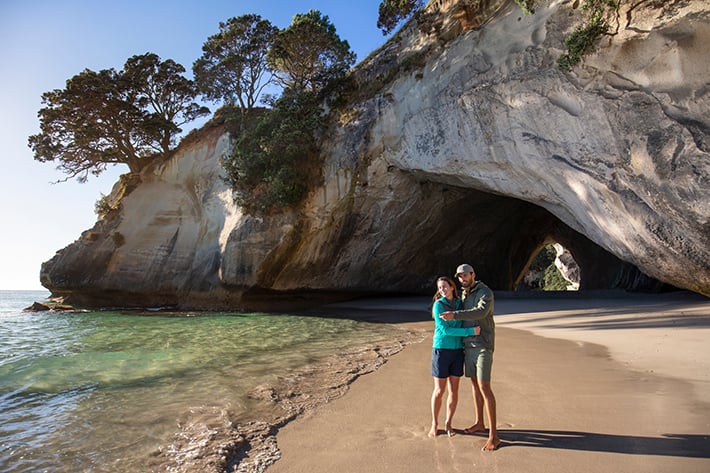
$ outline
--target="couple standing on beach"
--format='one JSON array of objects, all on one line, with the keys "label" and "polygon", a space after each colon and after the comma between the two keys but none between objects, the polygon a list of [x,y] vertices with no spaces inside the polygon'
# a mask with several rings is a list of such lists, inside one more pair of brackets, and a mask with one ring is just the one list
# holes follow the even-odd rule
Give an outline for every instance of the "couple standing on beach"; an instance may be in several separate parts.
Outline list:
[{"label": "couple standing on beach", "polygon": [[483,450],[496,450],[500,443],[496,427],[496,401],[491,386],[491,375],[495,336],[495,325],[493,320],[494,300],[492,291],[482,281],[476,281],[474,268],[468,264],[462,264],[457,268],[455,277],[461,285],[462,293],[460,299],[455,282],[451,278],[444,276],[438,278],[432,313],[435,323],[432,357],[432,375],[434,379],[434,389],[431,400],[432,422],[429,436],[434,437],[438,432],[438,418],[444,393],[448,384],[448,397],[445,428],[448,436],[455,435],[451,422],[457,406],[460,377],[464,375],[471,379],[476,417],[476,423],[463,431],[467,434],[473,434],[485,430],[483,414],[484,406],[489,420],[489,435]]}]

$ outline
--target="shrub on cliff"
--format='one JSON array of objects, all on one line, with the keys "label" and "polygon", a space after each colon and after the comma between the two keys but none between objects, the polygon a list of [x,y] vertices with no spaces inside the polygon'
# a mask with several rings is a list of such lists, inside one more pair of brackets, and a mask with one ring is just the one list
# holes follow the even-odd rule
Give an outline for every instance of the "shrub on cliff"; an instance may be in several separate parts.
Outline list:
[{"label": "shrub on cliff", "polygon": [[301,201],[316,178],[319,161],[319,137],[325,121],[320,98],[312,92],[287,89],[283,95],[272,103],[272,107],[266,110],[256,119],[250,122],[235,140],[234,152],[222,161],[235,194],[235,201],[249,213],[265,213],[294,205]]},{"label": "shrub on cliff", "polygon": [[563,70],[569,71],[575,66],[581,62],[583,56],[595,51],[597,41],[610,30],[610,20],[617,15],[620,1],[614,0],[585,0],[582,6],[582,9],[586,16],[584,22],[575,29],[565,41],[567,52],[561,55],[558,61],[558,66]]}]

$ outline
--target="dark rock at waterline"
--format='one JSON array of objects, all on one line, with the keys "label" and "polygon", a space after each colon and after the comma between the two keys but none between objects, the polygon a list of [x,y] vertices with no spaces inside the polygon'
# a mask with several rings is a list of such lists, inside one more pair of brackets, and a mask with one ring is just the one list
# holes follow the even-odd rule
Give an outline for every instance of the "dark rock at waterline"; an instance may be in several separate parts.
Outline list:
[{"label": "dark rock at waterline", "polygon": [[56,304],[50,304],[38,302],[34,302],[32,305],[24,309],[23,308],[23,312],[34,312],[51,311],[49,310],[58,311],[75,311],[76,309],[70,305]]}]

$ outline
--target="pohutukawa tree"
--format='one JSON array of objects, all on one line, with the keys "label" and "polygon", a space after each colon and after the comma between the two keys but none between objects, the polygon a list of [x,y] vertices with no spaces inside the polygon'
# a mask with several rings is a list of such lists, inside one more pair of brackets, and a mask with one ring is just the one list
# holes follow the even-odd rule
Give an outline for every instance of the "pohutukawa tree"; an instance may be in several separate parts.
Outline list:
[{"label": "pohutukawa tree", "polygon": [[355,62],[356,56],[350,49],[348,42],[340,39],[333,24],[317,10],[312,10],[305,14],[297,14],[293,17],[291,25],[277,33],[267,56],[267,62],[276,73],[277,78],[283,85],[296,91],[320,92],[329,82],[344,75]]},{"label": "pohutukawa tree", "polygon": [[209,37],[202,47],[203,54],[193,65],[193,73],[200,93],[206,98],[215,102],[222,101],[227,105],[238,105],[245,115],[254,108],[266,86],[273,81],[273,73],[269,70],[266,60],[267,52],[278,29],[255,13],[229,19],[226,23],[220,22],[220,32]]},{"label": "pohutukawa tree", "polygon": [[112,164],[126,164],[131,172],[139,172],[154,158],[167,155],[173,148],[183,125],[209,113],[209,109],[196,103],[197,90],[195,84],[183,76],[185,68],[171,60],[161,61],[153,52],[128,58],[122,71],[111,69],[95,72],[88,69],[66,81],[66,89],[57,89],[43,94],[42,103],[46,106],[39,110],[40,133],[30,136],[28,142],[34,153],[34,159],[43,162],[59,162],[57,168],[68,176],[65,180],[76,178],[81,182],[85,181],[89,174],[98,175]]},{"label": "pohutukawa tree", "polygon": [[384,35],[389,34],[399,23],[408,18],[414,13],[422,8],[423,4],[423,0],[382,0],[379,6],[377,26]]}]

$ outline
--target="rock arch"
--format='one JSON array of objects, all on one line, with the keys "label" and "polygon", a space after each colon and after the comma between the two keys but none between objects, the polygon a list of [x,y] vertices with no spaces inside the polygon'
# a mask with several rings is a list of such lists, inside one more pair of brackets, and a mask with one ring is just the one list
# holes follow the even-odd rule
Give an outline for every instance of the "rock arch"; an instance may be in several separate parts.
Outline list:
[{"label": "rock arch", "polygon": [[[548,242],[557,242],[569,250],[582,272],[580,290],[600,290],[617,289],[633,291],[657,291],[665,288],[664,284],[644,274],[634,266],[619,259],[565,224],[547,210],[533,204],[509,197],[496,195],[469,189],[459,189],[442,187],[440,192],[454,195],[461,220],[459,229],[452,228],[445,215],[440,215],[438,219],[431,223],[432,227],[449,228],[449,236],[442,245],[453,250],[447,258],[451,260],[449,267],[455,267],[458,261],[467,261],[474,265],[480,279],[485,281],[495,290],[514,291],[533,258]],[[463,242],[454,241],[458,237],[463,237]]]}]

